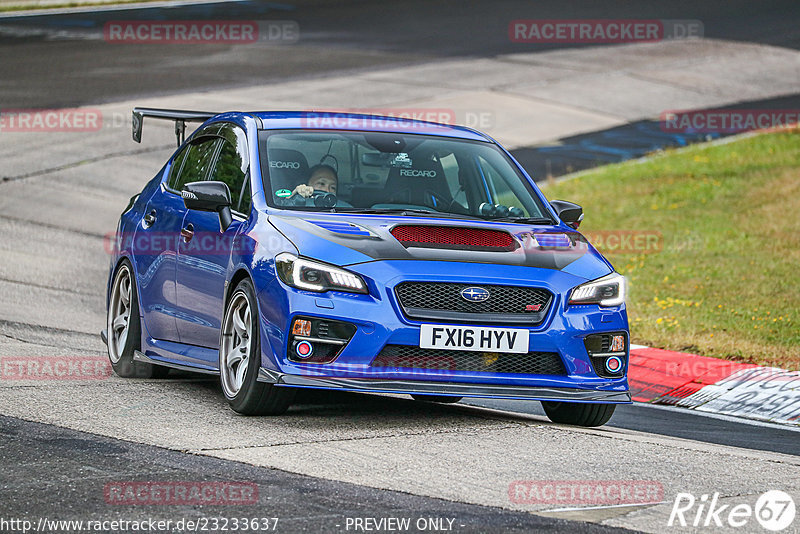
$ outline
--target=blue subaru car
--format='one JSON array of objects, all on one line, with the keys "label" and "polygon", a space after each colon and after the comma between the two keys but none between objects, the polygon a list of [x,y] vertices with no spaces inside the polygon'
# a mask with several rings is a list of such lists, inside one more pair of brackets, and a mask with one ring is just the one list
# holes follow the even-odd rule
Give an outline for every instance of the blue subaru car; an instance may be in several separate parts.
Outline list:
[{"label": "blue subaru car", "polygon": [[[567,201],[548,201],[522,167],[494,139],[469,128],[374,115],[296,112],[221,113],[136,108],[133,112],[133,137],[140,142],[144,120],[174,120],[179,149],[123,210],[115,236],[107,290],[107,327],[102,333],[114,371],[122,377],[159,377],[171,368],[220,376],[221,388],[232,409],[244,415],[279,414],[289,409],[298,387],[409,395],[420,401],[453,403],[465,397],[539,400],[553,422],[587,426],[600,426],[609,420],[617,404],[631,402],[627,381],[629,330],[625,305],[626,281],[577,230],[583,216],[581,207]],[[203,123],[186,139],[186,123]]]}]

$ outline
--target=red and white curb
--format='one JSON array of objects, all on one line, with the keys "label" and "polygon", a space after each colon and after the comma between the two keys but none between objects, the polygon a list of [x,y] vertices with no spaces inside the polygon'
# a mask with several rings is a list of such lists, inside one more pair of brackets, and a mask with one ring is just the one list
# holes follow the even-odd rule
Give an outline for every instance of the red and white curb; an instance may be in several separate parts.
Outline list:
[{"label": "red and white curb", "polygon": [[741,417],[774,423],[800,426],[800,372],[733,362],[719,359],[635,345],[631,345],[631,353],[628,371],[628,379],[633,401],[654,404],[679,406],[703,412]]}]

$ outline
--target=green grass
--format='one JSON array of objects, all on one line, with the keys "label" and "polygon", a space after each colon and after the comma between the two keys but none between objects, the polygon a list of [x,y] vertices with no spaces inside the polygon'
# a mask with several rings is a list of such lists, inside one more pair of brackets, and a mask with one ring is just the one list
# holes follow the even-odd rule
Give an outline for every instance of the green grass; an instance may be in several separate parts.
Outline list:
[{"label": "green grass", "polygon": [[573,179],[543,187],[548,198],[571,200],[582,205],[586,214],[580,230],[589,233],[600,231],[631,230],[662,233],[662,250],[647,254],[607,254],[608,259],[631,282],[628,303],[632,342],[652,346],[753,363],[800,370],[800,130],[758,135],[719,145],[698,145],[677,151],[670,151],[646,160],[606,166]]}]

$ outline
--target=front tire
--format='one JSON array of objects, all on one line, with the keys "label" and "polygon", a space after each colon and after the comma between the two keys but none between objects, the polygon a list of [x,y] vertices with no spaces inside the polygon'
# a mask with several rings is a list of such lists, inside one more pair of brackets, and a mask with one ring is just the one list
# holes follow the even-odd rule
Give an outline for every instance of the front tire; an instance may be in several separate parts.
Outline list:
[{"label": "front tire", "polygon": [[261,355],[258,307],[254,289],[250,281],[246,278],[237,285],[227,304],[221,330],[219,357],[220,380],[223,392],[231,408],[242,415],[279,415],[285,413],[293,401],[295,393],[294,388],[283,388],[257,381],[261,360]]},{"label": "front tire", "polygon": [[139,312],[137,288],[130,260],[124,259],[120,264],[115,275],[109,299],[107,315],[107,347],[110,362],[115,373],[119,376],[125,378],[163,378],[168,372],[168,368],[134,361],[134,352],[141,349],[141,324]]},{"label": "front tire", "polygon": [[580,403],[542,401],[542,405],[547,416],[552,422],[557,423],[588,427],[596,427],[601,426],[608,422],[614,413],[616,405],[614,404]]}]

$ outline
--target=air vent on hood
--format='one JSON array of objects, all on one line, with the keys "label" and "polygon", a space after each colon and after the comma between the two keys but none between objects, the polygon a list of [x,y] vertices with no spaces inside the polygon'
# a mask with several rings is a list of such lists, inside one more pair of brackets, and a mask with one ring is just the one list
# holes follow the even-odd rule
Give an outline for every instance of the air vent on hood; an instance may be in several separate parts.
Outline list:
[{"label": "air vent on hood", "polygon": [[470,228],[450,226],[404,225],[397,225],[391,231],[392,235],[406,247],[450,248],[455,249],[497,251],[510,251],[516,249],[517,243],[509,233],[504,231],[480,228]]},{"label": "air vent on hood", "polygon": [[346,222],[324,221],[309,221],[324,229],[335,233],[352,235],[363,236],[369,236],[370,232],[363,228],[354,224]]}]

